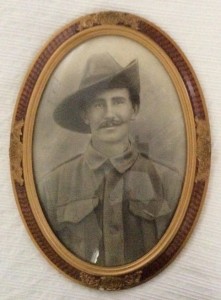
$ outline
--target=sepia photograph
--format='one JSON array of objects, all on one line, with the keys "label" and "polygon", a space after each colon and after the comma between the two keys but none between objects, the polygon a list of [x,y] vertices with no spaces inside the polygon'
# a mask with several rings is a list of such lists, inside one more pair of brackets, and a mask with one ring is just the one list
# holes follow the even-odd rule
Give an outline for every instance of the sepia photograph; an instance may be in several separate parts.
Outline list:
[{"label": "sepia photograph", "polygon": [[115,35],[107,35],[89,39],[70,50],[53,71],[42,94],[36,115],[33,136],[33,170],[36,188],[42,210],[54,234],[67,250],[85,262],[103,267],[116,267],[131,263],[142,257],[155,247],[167,230],[172,220],[180,199],[186,172],[187,154],[187,141],[184,115],[176,87],[168,71],[156,55],[139,43],[126,37]]}]

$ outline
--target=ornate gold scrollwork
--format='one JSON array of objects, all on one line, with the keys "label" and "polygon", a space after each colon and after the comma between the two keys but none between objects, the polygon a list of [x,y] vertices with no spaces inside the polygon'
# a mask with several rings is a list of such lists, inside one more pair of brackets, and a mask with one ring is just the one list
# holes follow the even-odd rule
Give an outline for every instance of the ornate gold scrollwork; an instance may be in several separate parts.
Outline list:
[{"label": "ornate gold scrollwork", "polygon": [[197,171],[196,182],[206,180],[209,174],[210,157],[211,153],[210,142],[210,135],[208,123],[204,120],[196,119],[195,118],[196,124],[197,144],[197,155],[198,167]]},{"label": "ornate gold scrollwork", "polygon": [[92,27],[96,25],[104,25],[102,24],[108,25],[106,24],[112,25],[116,25],[123,24],[130,27],[134,29],[138,29],[138,23],[136,18],[132,15],[130,15],[120,12],[106,11],[108,12],[102,12],[98,14],[90,15],[82,20],[81,19],[80,26],[80,30]]},{"label": "ornate gold scrollwork", "polygon": [[136,271],[136,272],[122,276],[104,276],[98,277],[82,272],[80,274],[81,281],[85,284],[91,287],[100,289],[101,290],[109,290],[111,291],[116,290],[120,290],[124,288],[128,288],[133,286],[139,283],[141,278],[142,272],[141,270]]},{"label": "ornate gold scrollwork", "polygon": [[23,119],[16,122],[15,123],[13,127],[13,130],[11,134],[11,138],[10,153],[11,164],[12,178],[22,186],[24,182],[23,175],[22,165],[23,145],[21,140],[22,132],[24,124],[24,120]]}]

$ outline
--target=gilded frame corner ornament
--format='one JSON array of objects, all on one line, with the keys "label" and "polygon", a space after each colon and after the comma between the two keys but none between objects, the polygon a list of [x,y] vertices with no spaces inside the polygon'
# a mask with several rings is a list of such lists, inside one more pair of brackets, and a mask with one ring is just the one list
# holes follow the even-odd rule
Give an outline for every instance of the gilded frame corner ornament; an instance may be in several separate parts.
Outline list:
[{"label": "gilded frame corner ornament", "polygon": [[[161,271],[167,264],[173,260],[185,243],[195,223],[205,196],[209,175],[211,148],[209,122],[203,95],[195,74],[187,59],[171,38],[155,25],[144,19],[128,13],[109,11],[91,14],[78,19],[64,28],[55,36],[49,42],[40,53],[31,68],[22,87],[19,95],[12,125],[10,150],[11,172],[12,181],[18,206],[24,221],[29,229],[30,235],[51,263],[72,279],[84,285],[101,290],[117,290],[129,288],[145,282]],[[53,71],[66,54],[92,37],[114,35],[126,37],[134,40],[153,52],[169,73],[178,92],[184,116],[187,135],[187,168],[182,192],[182,196],[169,228],[155,247],[142,258],[130,264],[119,267],[96,267],[76,257],[57,241],[40,208],[38,197],[36,191],[32,167],[32,140],[36,114],[43,91]]]}]

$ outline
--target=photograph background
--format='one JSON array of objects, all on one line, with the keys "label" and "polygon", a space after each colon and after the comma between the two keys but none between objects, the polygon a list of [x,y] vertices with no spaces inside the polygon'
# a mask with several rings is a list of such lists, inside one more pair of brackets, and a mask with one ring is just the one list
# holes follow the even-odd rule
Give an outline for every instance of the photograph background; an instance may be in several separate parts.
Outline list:
[{"label": "photograph background", "polygon": [[85,66],[88,59],[94,54],[109,53],[121,66],[126,67],[132,60],[137,59],[139,67],[140,81],[141,90],[140,95],[140,109],[135,121],[131,122],[131,139],[135,141],[140,151],[145,153],[154,160],[175,170],[180,174],[180,178],[183,178],[185,172],[186,154],[186,135],[183,115],[178,95],[167,71],[157,57],[144,47],[132,40],[124,37],[110,36],[105,36],[88,40],[71,51],[66,56],[57,67],[52,74],[46,86],[39,105],[34,129],[33,148],[33,158],[34,170],[37,182],[47,173],[59,165],[80,153],[84,152],[89,142],[91,135],[79,133],[65,129],[56,124],[53,118],[53,113],[59,103],[68,96],[73,94],[78,90],[82,76],[85,71]]},{"label": "photograph background", "polygon": [[[0,239],[1,243],[0,252],[0,298],[22,300],[53,299],[57,300],[82,299],[100,300],[115,299],[119,300],[128,299],[134,300],[147,299],[155,300],[200,299],[221,299],[221,237],[221,186],[220,182],[221,174],[221,106],[220,102],[221,88],[221,37],[220,0],[209,1],[175,0],[166,1],[162,0],[141,0],[133,1],[121,0],[117,1],[87,0],[81,2],[73,0],[53,0],[49,1],[39,0],[10,0],[1,2],[0,7],[0,119],[0,186],[1,190],[0,213]],[[188,242],[174,261],[161,273],[147,283],[132,289],[116,292],[101,292],[84,287],[68,279],[51,266],[36,247],[27,232],[17,208],[10,177],[9,156],[10,132],[13,112],[18,94],[26,73],[37,54],[52,35],[63,26],[83,15],[102,10],[116,10],[134,13],[155,23],[171,36],[182,49],[188,58],[196,73],[202,88],[206,101],[210,119],[212,142],[212,163],[208,190],[199,220]]]}]

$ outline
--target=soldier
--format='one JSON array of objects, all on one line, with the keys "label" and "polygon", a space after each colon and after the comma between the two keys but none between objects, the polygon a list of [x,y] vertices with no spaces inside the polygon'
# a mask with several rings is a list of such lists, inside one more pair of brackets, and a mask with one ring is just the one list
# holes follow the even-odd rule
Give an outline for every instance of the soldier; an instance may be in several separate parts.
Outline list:
[{"label": "soldier", "polygon": [[117,63],[113,57],[107,53],[92,55],[87,62],[78,91],[61,102],[54,112],[54,120],[61,126],[67,129],[83,133],[91,133],[91,139],[86,151],[59,166],[48,174],[41,185],[39,192],[43,208],[50,224],[57,237],[71,252],[85,261],[103,266],[117,266],[129,263],[141,257],[154,247],[168,226],[179,198],[181,188],[178,176],[173,170],[150,160],[147,156],[139,152],[130,139],[130,124],[138,115],[140,103],[140,84],[138,63],[135,59],[128,65],[124,67]]}]

